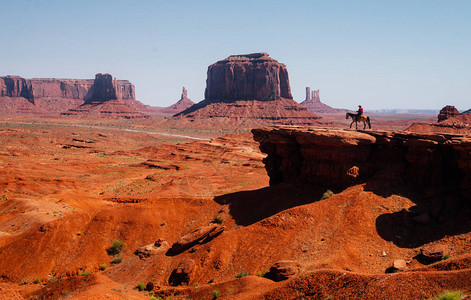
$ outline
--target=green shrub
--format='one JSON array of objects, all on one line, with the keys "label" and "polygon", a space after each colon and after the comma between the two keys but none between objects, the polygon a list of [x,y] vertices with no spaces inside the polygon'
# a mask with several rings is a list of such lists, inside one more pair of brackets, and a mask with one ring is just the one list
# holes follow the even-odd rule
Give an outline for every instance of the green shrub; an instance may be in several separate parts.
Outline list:
[{"label": "green shrub", "polygon": [[83,233],[80,231],[78,231],[77,234],[79,236],[81,236]]},{"label": "green shrub", "polygon": [[328,199],[329,198],[335,194],[330,190],[327,190],[322,196],[320,200]]},{"label": "green shrub", "polygon": [[442,260],[446,260],[450,258],[451,256],[448,254],[447,254],[443,256]]},{"label": "green shrub", "polygon": [[117,256],[113,258],[111,262],[111,264],[118,264],[122,262],[122,258],[121,256]]},{"label": "green shrub", "polygon": [[103,264],[99,266],[101,267],[99,268],[102,272],[103,271],[107,269],[107,264]]},{"label": "green shrub", "polygon": [[123,241],[118,240],[114,240],[113,239],[112,246],[107,249],[107,253],[110,255],[116,255],[120,253],[123,249],[125,245]]},{"label": "green shrub", "polygon": [[21,285],[25,285],[28,284],[28,281],[25,280],[19,283],[20,287]]},{"label": "green shrub", "polygon": [[458,300],[462,299],[463,295],[461,291],[446,291],[434,298],[432,299],[437,300]]},{"label": "green shrub", "polygon": [[77,276],[88,276],[90,273],[91,272],[85,271],[77,274],[79,275]]},{"label": "green shrub", "polygon": [[220,295],[220,291],[218,290],[213,290],[212,293],[213,299],[217,299]]},{"label": "green shrub", "polygon": [[41,279],[38,277],[34,279],[36,280],[33,281],[34,284],[37,284],[41,282]]},{"label": "green shrub", "polygon": [[258,271],[256,275],[260,277],[264,277],[268,271],[265,269],[261,271]]},{"label": "green shrub", "polygon": [[143,283],[139,283],[137,284],[137,288],[139,291],[143,291],[145,289],[145,285]]},{"label": "green shrub", "polygon": [[221,216],[217,216],[214,220],[214,222],[218,224],[222,224],[224,221],[224,220]]},{"label": "green shrub", "polygon": [[146,294],[149,296],[154,296],[155,294],[155,292],[154,291],[150,291]]},{"label": "green shrub", "polygon": [[250,272],[242,272],[240,273],[235,275],[235,278],[239,279],[240,278],[251,275],[248,273]]}]

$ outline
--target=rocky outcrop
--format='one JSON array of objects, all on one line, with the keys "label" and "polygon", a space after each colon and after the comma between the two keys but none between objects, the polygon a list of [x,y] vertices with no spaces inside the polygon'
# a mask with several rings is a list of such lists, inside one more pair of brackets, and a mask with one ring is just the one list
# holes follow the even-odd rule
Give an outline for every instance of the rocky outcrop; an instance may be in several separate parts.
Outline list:
[{"label": "rocky outcrop", "polygon": [[320,117],[312,113],[292,99],[286,66],[269,57],[267,53],[255,53],[246,55],[233,55],[212,65],[208,69],[205,99],[173,117],[175,119],[188,118],[194,120],[209,119],[220,122],[233,123],[243,122],[257,125],[266,124],[316,125],[320,123]]},{"label": "rocky outcrop", "polygon": [[287,69],[286,66],[269,57],[268,53],[256,53],[244,55],[233,55],[208,67],[205,95],[205,99],[211,102],[228,102],[240,100],[256,100],[263,101],[280,99],[281,98],[292,99]]},{"label": "rocky outcrop", "polygon": [[[0,77],[0,113],[5,114],[27,113],[48,114],[56,114],[78,106],[92,99],[96,99],[100,92],[103,92],[100,87],[96,88],[93,79],[69,79],[39,78],[27,79],[17,76]],[[139,102],[135,100],[135,89],[133,84],[126,80],[119,80],[111,79],[113,83],[116,94],[114,98],[124,101],[128,106],[132,106]],[[107,74],[96,74],[101,78],[105,78]],[[32,104],[27,104],[26,101]]]},{"label": "rocky outcrop", "polygon": [[[283,182],[304,183],[329,188],[344,188],[352,184],[366,182],[372,179],[394,182],[401,182],[417,191],[426,191],[430,193],[436,191],[458,193],[471,200],[471,138],[454,135],[437,134],[433,135],[417,134],[395,131],[355,131],[328,129],[301,129],[285,127],[281,128],[252,130],[255,140],[260,143],[260,150],[268,155],[264,161],[271,185]],[[358,167],[357,176],[352,176],[351,167]]]},{"label": "rocky outcrop", "polygon": [[288,279],[296,275],[300,272],[300,264],[294,261],[290,261],[286,260],[285,261],[281,261],[276,263],[272,266],[271,265],[269,272],[264,276],[275,281],[280,281]]},{"label": "rocky outcrop", "polygon": [[169,246],[168,242],[162,239],[158,239],[158,240],[151,244],[141,247],[134,252],[135,255],[139,256],[140,259],[145,259],[163,252],[168,250]]},{"label": "rocky outcrop", "polygon": [[183,284],[187,285],[191,282],[192,276],[195,272],[196,266],[196,262],[192,259],[185,259],[180,262],[178,266],[172,273],[169,279],[169,284],[173,286],[183,285]]},{"label": "rocky outcrop", "polygon": [[206,226],[199,228],[183,236],[176,242],[172,246],[169,251],[169,254],[174,255],[182,252],[188,249],[197,244],[205,243],[211,240],[221,234],[225,229],[225,227],[218,224],[211,224]]},{"label": "rocky outcrop", "polygon": [[441,109],[438,118],[438,122],[430,124],[422,123],[414,123],[409,127],[404,130],[419,133],[426,133],[428,134],[433,133],[456,134],[460,134],[471,135],[471,114],[467,113],[461,113],[453,106],[447,105]]},{"label": "rocky outcrop", "polygon": [[310,111],[314,113],[327,113],[325,114],[334,113],[341,113],[346,111],[347,110],[333,108],[321,102],[319,92],[319,90],[313,90],[311,93],[310,87],[306,87],[306,99],[302,102],[300,104],[305,107]]},{"label": "rocky outcrop", "polygon": [[460,112],[453,106],[447,105],[440,110],[438,117],[438,122],[440,122],[452,117],[459,115],[460,115]]}]

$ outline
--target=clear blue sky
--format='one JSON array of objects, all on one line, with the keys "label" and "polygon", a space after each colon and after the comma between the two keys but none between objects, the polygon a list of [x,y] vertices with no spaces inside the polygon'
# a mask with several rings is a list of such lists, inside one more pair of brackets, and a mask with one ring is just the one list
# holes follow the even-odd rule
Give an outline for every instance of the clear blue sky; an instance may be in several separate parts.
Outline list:
[{"label": "clear blue sky", "polygon": [[19,75],[24,77],[93,78],[95,73],[110,73],[116,78],[130,80],[136,87],[137,99],[148,105],[167,106],[179,99],[182,86],[187,87],[189,96],[195,103],[203,99],[207,66],[232,54],[267,52],[275,59],[287,65],[293,95],[296,101],[304,101],[306,85],[319,90],[322,101],[334,107],[355,109],[361,103],[366,109],[395,108],[417,108],[438,109],[450,103],[461,110],[471,108],[471,1],[402,0],[288,1],[222,1],[143,1],[120,0],[106,1],[0,0],[0,75]]}]

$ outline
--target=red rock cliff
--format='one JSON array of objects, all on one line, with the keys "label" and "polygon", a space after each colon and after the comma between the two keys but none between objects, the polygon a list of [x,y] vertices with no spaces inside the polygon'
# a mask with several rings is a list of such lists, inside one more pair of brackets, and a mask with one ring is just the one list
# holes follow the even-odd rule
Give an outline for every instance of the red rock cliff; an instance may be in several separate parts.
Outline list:
[{"label": "red rock cliff", "polygon": [[415,190],[429,191],[433,190],[448,191],[458,191],[463,196],[471,199],[471,138],[461,136],[441,134],[418,134],[402,132],[380,131],[368,131],[363,132],[328,129],[273,128],[275,129],[252,129],[255,140],[259,142],[261,151],[269,155],[263,160],[272,185],[283,182],[304,183],[331,188],[344,188],[354,183],[366,182],[371,179],[381,179],[393,182],[402,182]]},{"label": "red rock cliff", "polygon": [[205,93],[205,99],[211,102],[229,102],[239,100],[273,100],[283,98],[292,99],[286,66],[269,57],[268,53],[255,53],[244,55],[233,55],[208,67],[207,85]]}]

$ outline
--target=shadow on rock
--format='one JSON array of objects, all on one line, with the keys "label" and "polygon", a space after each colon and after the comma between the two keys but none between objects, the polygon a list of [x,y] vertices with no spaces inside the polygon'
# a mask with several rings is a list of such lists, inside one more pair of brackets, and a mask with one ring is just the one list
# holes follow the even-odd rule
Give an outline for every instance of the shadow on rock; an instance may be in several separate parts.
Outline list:
[{"label": "shadow on rock", "polygon": [[421,191],[419,190],[413,191],[402,185],[398,185],[391,187],[375,183],[365,185],[365,190],[369,190],[384,197],[388,197],[395,194],[409,199],[416,204],[408,209],[403,209],[396,212],[380,215],[376,220],[376,228],[378,233],[384,240],[392,242],[399,247],[404,248],[415,248],[441,239],[447,236],[451,236],[466,233],[471,231],[471,209],[469,201],[461,196],[459,189],[449,189]]},{"label": "shadow on rock", "polygon": [[323,193],[326,192],[326,188],[299,186],[291,184],[282,183],[280,184],[252,191],[245,191],[233,193],[215,197],[215,201],[220,204],[229,204],[229,212],[238,225],[246,226],[250,225],[284,210],[297,206],[318,201],[321,199]]}]

